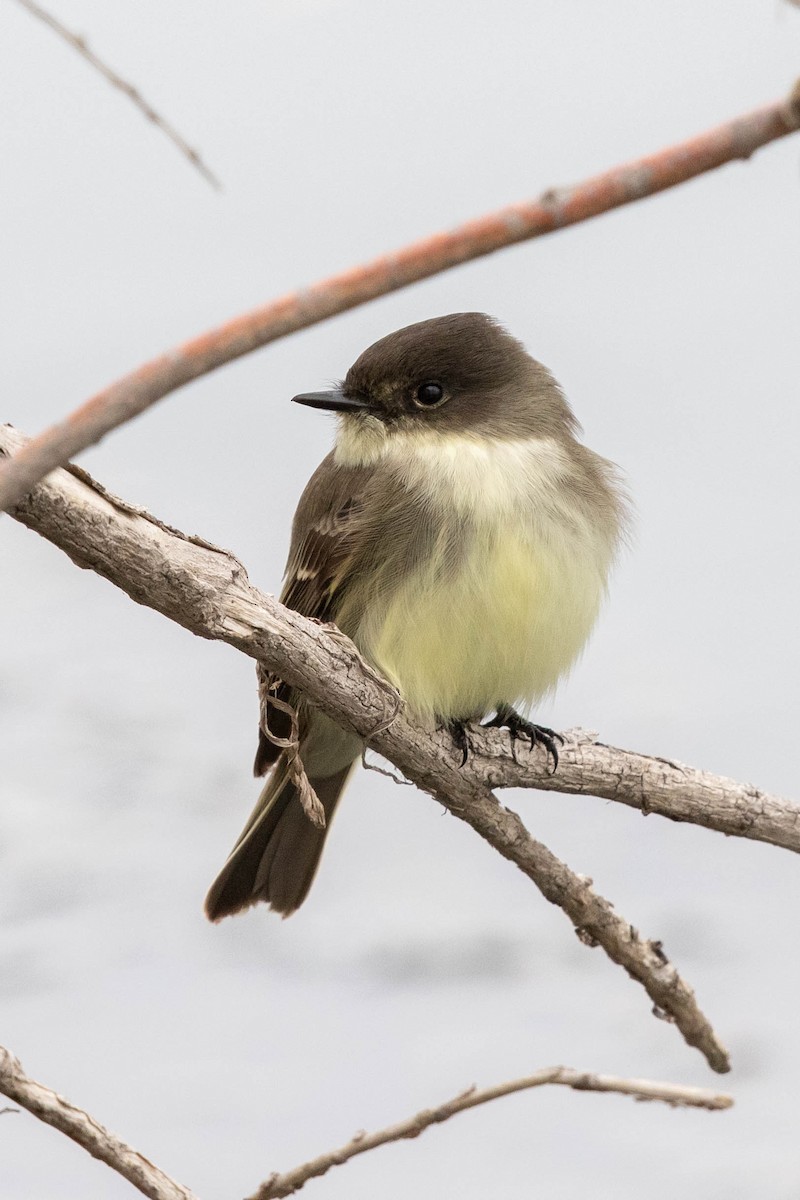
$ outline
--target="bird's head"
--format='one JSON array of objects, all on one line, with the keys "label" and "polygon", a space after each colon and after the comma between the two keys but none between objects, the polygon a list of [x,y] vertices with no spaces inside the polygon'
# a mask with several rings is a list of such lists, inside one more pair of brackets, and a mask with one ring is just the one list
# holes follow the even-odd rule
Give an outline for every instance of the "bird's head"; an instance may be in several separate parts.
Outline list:
[{"label": "bird's head", "polygon": [[574,433],[575,419],[559,387],[548,370],[529,356],[522,345],[492,318],[482,313],[456,313],[413,324],[381,338],[361,354],[338,387],[324,392],[303,393],[292,398],[298,403],[343,414],[344,424],[362,426],[389,437],[395,432],[459,433],[491,438],[564,437]]}]

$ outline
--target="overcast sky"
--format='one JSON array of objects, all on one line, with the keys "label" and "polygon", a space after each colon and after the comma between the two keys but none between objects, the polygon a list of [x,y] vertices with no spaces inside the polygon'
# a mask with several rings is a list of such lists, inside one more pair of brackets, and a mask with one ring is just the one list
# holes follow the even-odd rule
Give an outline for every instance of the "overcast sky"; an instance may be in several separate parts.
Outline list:
[{"label": "overcast sky", "polygon": [[[256,703],[252,664],[228,648],[202,642],[131,601],[7,518],[0,524],[0,915],[0,1036],[33,1074],[76,1101],[208,1200],[248,1194],[268,1174],[461,1091],[561,1062],[592,1070],[720,1086],[618,967],[578,943],[569,924],[520,874],[416,791],[361,772],[345,798],[308,906],[286,923],[261,908],[212,929],[202,917],[202,898],[253,804]],[[53,0],[54,10],[179,127],[225,184],[214,193],[161,135],[51,32],[12,1],[0,6],[0,237],[3,394],[0,416],[32,434],[147,358],[256,304],[422,236],[689,136],[786,93],[800,63],[800,10],[773,0],[680,0],[656,6],[625,0],[368,5],[350,0],[242,0],[234,6],[174,0]],[[670,193],[448,273],[276,344],[184,389],[80,459],[108,487],[175,525],[233,549],[262,588],[278,591],[294,504],[333,435],[329,418],[288,404],[295,391],[326,386],[374,339],[412,320],[473,308],[498,316],[563,383],[593,448],[622,465],[637,507],[636,531],[587,654],[540,719],[563,728],[580,724],[625,747],[676,758],[797,798],[799,446],[800,138],[793,137]],[[524,1196],[667,1200],[682,1192],[708,1200],[790,1200],[800,1191],[797,1109],[800,867],[787,852],[661,821],[590,799],[507,793],[533,833],[586,875],[644,935],[661,938],[733,1054],[734,1112],[678,1113],[617,1098],[535,1092],[462,1117],[414,1142],[380,1150],[307,1186],[309,1199]],[[15,1200],[123,1199],[129,1186],[29,1115],[0,1119],[0,1191]]]}]

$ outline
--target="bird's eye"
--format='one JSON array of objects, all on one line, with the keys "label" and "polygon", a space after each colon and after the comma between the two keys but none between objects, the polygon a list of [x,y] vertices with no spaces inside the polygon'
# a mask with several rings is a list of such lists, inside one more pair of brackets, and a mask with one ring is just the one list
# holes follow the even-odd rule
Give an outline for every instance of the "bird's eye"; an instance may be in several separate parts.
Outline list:
[{"label": "bird's eye", "polygon": [[444,399],[444,388],[437,382],[429,381],[419,386],[415,394],[415,403],[421,407],[432,407],[437,405]]}]

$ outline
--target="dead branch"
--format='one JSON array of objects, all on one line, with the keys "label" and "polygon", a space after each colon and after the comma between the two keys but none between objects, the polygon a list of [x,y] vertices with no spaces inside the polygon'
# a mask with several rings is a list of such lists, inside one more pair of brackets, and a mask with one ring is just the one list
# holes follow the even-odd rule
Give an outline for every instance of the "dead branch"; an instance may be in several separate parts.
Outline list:
[{"label": "dead branch", "polygon": [[437,1108],[423,1110],[412,1117],[374,1133],[359,1132],[346,1145],[322,1155],[285,1173],[271,1175],[248,1200],[276,1200],[287,1197],[300,1190],[308,1180],[326,1174],[331,1167],[341,1165],[358,1155],[392,1142],[416,1137],[432,1125],[440,1123],[459,1113],[510,1094],[547,1085],[561,1085],[580,1091],[615,1093],[630,1096],[639,1101],[661,1101],[672,1107],[696,1107],[718,1112],[733,1106],[733,1097],[705,1089],[581,1072],[571,1068],[557,1066],[543,1069],[530,1076],[493,1087],[479,1090],[473,1087]]},{"label": "dead branch", "polygon": [[[478,733],[481,744],[495,747],[491,756],[477,752],[464,768],[448,734],[409,720],[398,693],[361,658],[353,644],[333,626],[324,626],[286,608],[250,585],[243,565],[228,552],[172,529],[138,508],[112,496],[81,469],[59,470],[12,511],[13,516],[64,550],[76,564],[104,576],[138,602],[155,609],[201,637],[222,640],[256,660],[299,689],[339,724],[357,733],[424,790],[429,792],[531,878],[546,898],[567,913],[583,943],[599,946],[648,991],[657,1014],[675,1022],[687,1043],[698,1048],[717,1072],[730,1069],[727,1054],[696,1002],[693,993],[664,954],[660,942],[645,939],[578,875],[529,835],[518,815],[500,804],[489,788],[519,782],[504,733]],[[0,452],[13,453],[26,439],[8,426],[0,428]],[[528,786],[550,779],[543,757],[540,778],[529,765]],[[501,760],[508,764],[508,779],[502,773]],[[614,763],[611,774],[620,775],[619,765]]]},{"label": "dead branch", "polygon": [[192,1192],[166,1175],[144,1156],[122,1141],[87,1113],[47,1087],[26,1075],[18,1059],[0,1045],[0,1093],[15,1101],[42,1121],[61,1131],[84,1148],[94,1157],[104,1162],[152,1200],[197,1200]]},{"label": "dead branch", "polygon": [[744,115],[696,137],[616,168],[577,185],[549,189],[536,200],[519,203],[444,233],[429,237],[398,251],[275,300],[175,348],[139,368],[94,396],[69,416],[31,441],[22,454],[0,468],[0,512],[11,507],[48,473],[184,384],[275,340],[441,272],[513,244],[548,234],[675,186],[729,162],[748,158],[759,148],[800,128],[800,81],[786,99]]},{"label": "dead branch", "polygon": [[124,93],[147,119],[159,128],[188,160],[214,188],[220,189],[221,184],[205,163],[198,152],[188,144],[179,132],[148,103],[136,87],[122,77],[92,51],[84,37],[71,31],[54,16],[32,0],[16,0],[20,5],[48,26],[60,37],[75,50],[113,86]]},{"label": "dead branch", "polygon": [[[547,1085],[567,1086],[572,1090],[623,1094],[640,1101],[658,1101],[673,1107],[693,1107],[717,1112],[733,1106],[733,1097],[707,1089],[583,1072],[567,1067],[545,1068],[528,1077],[479,1090],[472,1087],[450,1101],[374,1133],[359,1132],[346,1146],[326,1153],[283,1174],[273,1173],[250,1200],[269,1200],[294,1194],[308,1181],[362,1153],[394,1141],[418,1137],[427,1128],[467,1110],[514,1093]],[[30,1078],[12,1053],[0,1045],[0,1093],[20,1104],[37,1118],[66,1134],[91,1154],[111,1167],[151,1200],[196,1200],[194,1193],[162,1172],[159,1168],[114,1135],[90,1115],[44,1085]]]},{"label": "dead branch", "polygon": [[516,760],[508,758],[507,743],[480,730],[472,735],[473,750],[481,759],[485,781],[491,787],[529,787],[568,794],[595,796],[637,809],[645,815],[656,814],[673,821],[692,823],[728,835],[758,840],[800,853],[800,806],[746,784],[665,758],[653,757],[601,743],[595,734],[579,729],[566,731],[564,748],[559,750],[559,765],[557,773],[547,773],[538,754],[529,752],[521,741],[517,743]]}]

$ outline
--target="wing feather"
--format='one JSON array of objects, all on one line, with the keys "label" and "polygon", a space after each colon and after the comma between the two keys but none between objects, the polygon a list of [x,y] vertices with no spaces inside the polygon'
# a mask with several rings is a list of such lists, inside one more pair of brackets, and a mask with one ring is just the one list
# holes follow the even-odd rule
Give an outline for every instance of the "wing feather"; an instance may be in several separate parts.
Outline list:
[{"label": "wing feather", "polygon": [[[338,466],[332,452],[323,461],[310,480],[300,500],[294,521],[281,601],[288,607],[306,616],[323,621],[335,620],[340,584],[349,574],[359,555],[359,532],[363,527],[364,493],[372,474],[371,469]],[[271,703],[273,696],[283,703],[292,704],[291,688],[259,663],[257,669],[259,696],[259,741],[254,767],[256,776],[262,776],[277,759],[280,749],[267,734],[267,722],[272,737],[289,738],[291,730],[291,717]]]}]

